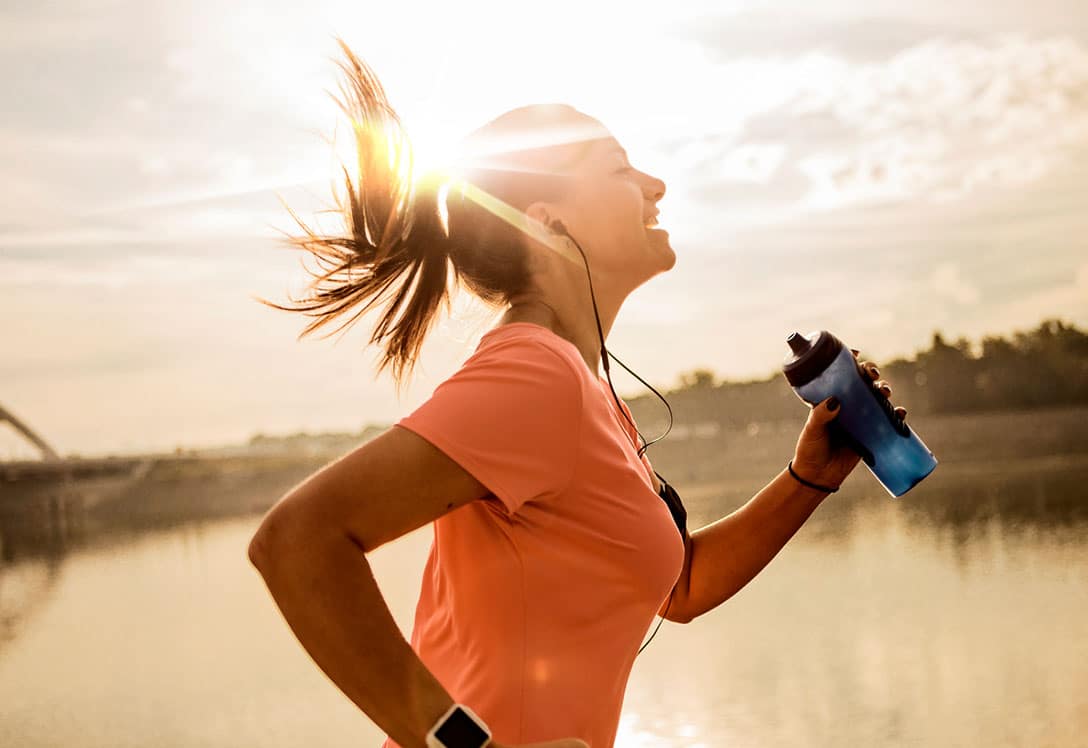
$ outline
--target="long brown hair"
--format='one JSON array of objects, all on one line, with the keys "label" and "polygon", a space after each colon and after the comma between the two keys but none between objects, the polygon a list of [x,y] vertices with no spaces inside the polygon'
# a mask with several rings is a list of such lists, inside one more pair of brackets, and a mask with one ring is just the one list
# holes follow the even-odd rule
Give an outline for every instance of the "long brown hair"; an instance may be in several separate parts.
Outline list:
[{"label": "long brown hair", "polygon": [[[449,311],[451,294],[463,285],[493,308],[531,288],[526,240],[518,230],[469,199],[445,200],[445,221],[439,205],[440,179],[427,176],[416,180],[410,140],[374,71],[355,55],[341,38],[336,40],[346,59],[336,63],[345,76],[339,87],[343,98],[332,97],[352,123],[358,162],[357,185],[343,166],[346,197],[335,194],[336,209],[345,218],[344,234],[318,234],[287,208],[304,233],[285,237],[289,246],[310,252],[320,265],[307,289],[310,294],[285,306],[257,297],[259,302],[284,311],[302,312],[314,318],[297,337],[302,338],[362,304],[330,334],[345,328],[384,299],[392,297],[371,334],[370,343],[384,348],[376,374],[391,366],[398,390],[413,370],[422,343],[442,305]],[[463,173],[474,185],[522,211],[534,200],[552,200],[562,195],[566,182],[552,166],[571,162],[571,145],[547,143],[505,150],[500,163],[469,166]],[[466,147],[495,137],[595,121],[567,105],[547,104],[512,109],[469,134],[460,142]],[[583,152],[584,141],[574,144],[575,158]]]}]

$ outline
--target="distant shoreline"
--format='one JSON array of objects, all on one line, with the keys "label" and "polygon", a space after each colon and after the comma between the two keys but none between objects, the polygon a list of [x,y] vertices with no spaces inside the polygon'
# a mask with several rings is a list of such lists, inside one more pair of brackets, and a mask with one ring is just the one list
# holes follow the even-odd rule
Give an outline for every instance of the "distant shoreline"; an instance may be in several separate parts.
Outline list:
[{"label": "distant shoreline", "polygon": [[[364,443],[348,439],[337,449],[310,452],[304,449],[264,453],[204,455],[168,454],[71,462],[72,472],[43,472],[44,463],[27,464],[25,480],[9,479],[20,468],[12,463],[0,463],[0,552],[7,559],[122,533],[137,533],[186,523],[265,513],[294,487],[322,467]],[[858,511],[889,511],[914,520],[945,525],[964,525],[999,515],[1030,523],[1044,516],[1059,522],[1088,520],[1083,486],[1088,485],[1088,407],[925,417],[915,428],[940,461],[934,472],[904,496],[893,500],[861,462],[834,496],[822,504],[808,524],[832,531]],[[793,421],[761,422],[758,429],[719,431],[711,437],[665,438],[646,452],[654,467],[678,489],[693,525],[714,521],[747,501],[786,466],[804,422],[804,411]]]},{"label": "distant shoreline", "polygon": [[[932,434],[940,441],[943,435],[966,429],[973,437],[1005,443],[1026,429],[1035,432],[1052,425],[1058,431],[1042,438],[1047,446],[1041,453],[1031,444],[1021,444],[1027,455],[1088,451],[1088,404],[1068,406],[1050,406],[1026,409],[1007,409],[975,412],[923,415],[915,426],[926,444],[937,453],[929,439]],[[358,432],[303,432],[282,436],[262,436],[256,445],[245,443],[220,445],[212,447],[178,447],[173,450],[125,453],[90,456],[70,455],[65,460],[75,463],[112,462],[148,459],[175,460],[183,464],[194,460],[229,461],[241,458],[251,458],[260,462],[282,458],[289,462],[330,459],[346,453],[388,429],[392,424],[373,424]],[[660,453],[665,446],[683,443],[725,441],[731,446],[738,440],[759,442],[786,434],[798,435],[808,411],[798,402],[795,417],[762,420],[757,418],[744,419],[743,426],[731,427],[709,420],[692,423],[676,420],[669,435],[651,447],[649,454]],[[651,420],[644,416],[638,420],[639,428],[648,440],[656,439],[667,426],[667,421]],[[0,471],[5,466],[41,464],[41,459],[0,461]],[[700,436],[700,428],[714,424],[713,435]],[[1070,440],[1064,448],[1060,444],[1063,439]],[[1008,439],[998,439],[1003,430]]]}]

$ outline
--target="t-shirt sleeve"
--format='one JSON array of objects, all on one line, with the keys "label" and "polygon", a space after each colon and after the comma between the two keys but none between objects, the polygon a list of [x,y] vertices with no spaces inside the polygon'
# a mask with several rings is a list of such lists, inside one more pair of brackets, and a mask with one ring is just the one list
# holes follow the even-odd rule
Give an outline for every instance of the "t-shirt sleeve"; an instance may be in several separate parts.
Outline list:
[{"label": "t-shirt sleeve", "polygon": [[394,424],[417,433],[453,459],[497,497],[512,515],[527,502],[563,492],[573,476],[580,438],[582,414],[582,384],[571,362],[541,340],[521,336],[495,341],[475,352],[453,375],[438,385],[429,399]]}]

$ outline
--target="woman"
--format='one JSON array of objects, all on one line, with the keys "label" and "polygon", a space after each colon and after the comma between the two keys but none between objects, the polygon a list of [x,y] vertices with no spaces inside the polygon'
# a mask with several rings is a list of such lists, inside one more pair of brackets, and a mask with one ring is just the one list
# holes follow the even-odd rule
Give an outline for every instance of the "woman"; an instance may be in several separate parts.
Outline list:
[{"label": "woman", "polygon": [[[395,294],[370,339],[386,352],[378,371],[391,363],[398,385],[411,366],[438,307],[448,303],[448,275],[504,314],[463,365],[412,414],[297,485],[268,512],[248,550],[294,633],[324,672],[389,735],[383,748],[535,745],[612,747],[635,651],[656,614],[685,623],[727,600],[757,574],[858,463],[858,454],[828,439],[835,403],[826,401],[811,410],[789,465],[741,509],[689,534],[682,505],[645,456],[630,412],[598,372],[606,336],[630,291],[676,263],[666,232],[653,229],[665,184],[632,166],[622,148],[601,123],[566,105],[528,106],[505,113],[464,139],[456,172],[413,179],[406,140],[374,74],[340,41],[346,60],[345,110],[355,122],[360,169],[356,185],[347,176],[346,235],[321,237],[310,230],[294,241],[325,263],[311,297],[290,308],[316,316],[307,333],[364,301],[352,322],[390,288]],[[409,645],[393,620],[365,560],[367,552],[430,522],[434,532]]]}]

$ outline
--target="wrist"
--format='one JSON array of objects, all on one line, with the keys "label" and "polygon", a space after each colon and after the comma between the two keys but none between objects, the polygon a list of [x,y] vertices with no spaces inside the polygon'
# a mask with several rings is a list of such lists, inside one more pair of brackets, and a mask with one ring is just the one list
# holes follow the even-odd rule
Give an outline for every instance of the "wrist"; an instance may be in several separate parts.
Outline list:
[{"label": "wrist", "polygon": [[485,748],[493,743],[490,729],[479,716],[463,703],[455,702],[436,721],[425,736],[426,748]]},{"label": "wrist", "polygon": [[809,475],[807,470],[803,466],[799,472],[794,459],[791,459],[787,464],[786,471],[794,482],[821,494],[828,494],[836,492],[839,488],[839,481],[831,480],[824,476],[818,475]]}]

